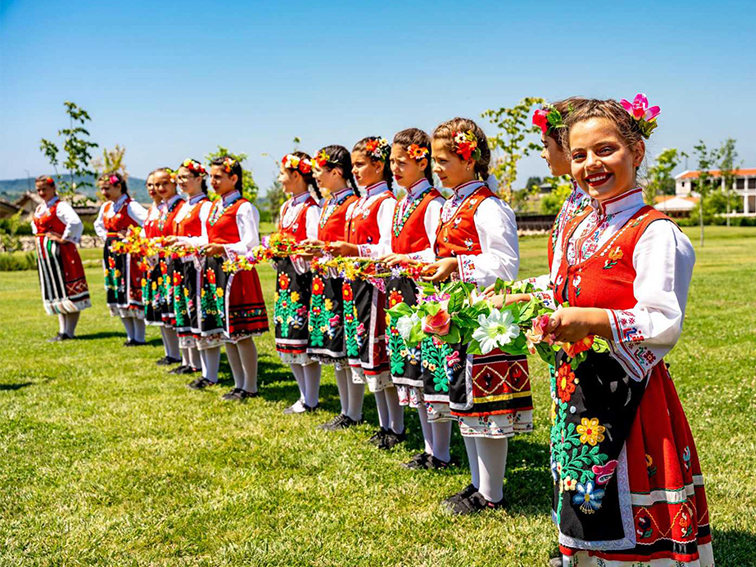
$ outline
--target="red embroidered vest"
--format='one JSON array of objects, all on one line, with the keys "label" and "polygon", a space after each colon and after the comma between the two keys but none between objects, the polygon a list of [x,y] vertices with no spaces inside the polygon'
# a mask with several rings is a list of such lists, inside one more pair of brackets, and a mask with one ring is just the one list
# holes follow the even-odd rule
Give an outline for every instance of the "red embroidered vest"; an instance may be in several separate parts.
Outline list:
[{"label": "red embroidered vest", "polygon": [[482,185],[466,198],[462,202],[453,216],[446,222],[441,221],[438,226],[435,247],[437,256],[443,258],[455,256],[459,254],[468,255],[478,255],[483,252],[474,219],[475,212],[484,200],[488,198],[498,198],[487,186]]},{"label": "red embroidered vest", "polygon": [[346,236],[346,213],[350,205],[360,198],[355,195],[351,194],[340,203],[335,206],[335,209],[329,211],[329,206],[327,205],[322,209],[318,229],[318,239],[325,242],[341,240],[345,240]]},{"label": "red embroidered vest", "polygon": [[[208,238],[210,243],[223,244],[231,244],[239,242],[241,240],[236,221],[236,215],[239,208],[242,204],[248,202],[246,199],[240,198],[228,207],[224,211],[220,218],[214,224],[208,223]],[[217,201],[212,207],[216,207],[222,201]],[[210,217],[212,218],[213,214],[211,209]]]},{"label": "red embroidered vest", "polygon": [[200,218],[200,213],[202,208],[205,203],[209,202],[209,199],[204,198],[191,205],[187,203],[183,206],[188,207],[192,207],[191,211],[180,221],[175,223],[175,235],[191,237],[201,236],[202,232],[202,222]]},{"label": "red embroidered vest", "polygon": [[[157,226],[159,218],[160,213],[158,207],[153,204],[148,211],[148,215],[143,225],[144,233],[146,238],[152,238],[156,237],[160,235]],[[154,210],[158,210],[157,218],[150,218]]]},{"label": "red embroidered vest", "polygon": [[420,251],[431,247],[425,228],[425,215],[429,205],[435,199],[442,196],[437,189],[431,188],[416,205],[411,205],[409,215],[405,220],[400,218],[401,208],[398,204],[395,210],[392,225],[392,236],[391,251],[398,254],[406,254]]},{"label": "red embroidered vest", "polygon": [[170,208],[164,211],[164,217],[158,220],[158,227],[159,235],[164,236],[171,236],[176,235],[176,226],[175,219],[178,213],[187,203],[181,199],[178,199],[172,204]]},{"label": "red embroidered vest", "polygon": [[127,230],[130,226],[140,226],[138,221],[131,218],[128,212],[128,206],[131,201],[131,197],[128,197],[118,212],[112,216],[107,216],[114,206],[112,201],[108,201],[104,206],[103,223],[108,233],[117,233],[123,230]]},{"label": "red embroidered vest", "polygon": [[380,230],[377,221],[378,211],[385,200],[395,198],[391,191],[386,191],[379,196],[371,205],[362,210],[358,211],[356,205],[352,212],[352,217],[348,220],[346,237],[348,242],[354,244],[373,244],[378,242],[380,238]]},{"label": "red embroidered vest", "polygon": [[278,232],[285,235],[293,237],[298,242],[307,239],[307,231],[306,220],[308,209],[312,206],[317,206],[316,202],[311,196],[305,200],[296,218],[288,228],[283,226],[284,217],[286,213],[291,205],[291,201],[287,201],[280,216],[278,227]]},{"label": "red embroidered vest", "polygon": [[[559,304],[566,301],[572,306],[581,307],[594,307],[608,309],[630,309],[637,303],[633,289],[636,274],[633,264],[633,254],[637,242],[651,223],[660,220],[671,220],[666,215],[649,206],[642,206],[616,234],[589,258],[570,267],[567,260],[566,247],[574,232],[582,221],[589,215],[590,211],[573,219],[565,226],[564,249],[555,287],[555,298]],[[579,247],[583,242],[577,242]]]},{"label": "red embroidered vest", "polygon": [[57,216],[57,207],[60,201],[56,201],[45,213],[39,216],[34,215],[33,219],[38,237],[45,234],[52,231],[62,236],[67,226]]}]

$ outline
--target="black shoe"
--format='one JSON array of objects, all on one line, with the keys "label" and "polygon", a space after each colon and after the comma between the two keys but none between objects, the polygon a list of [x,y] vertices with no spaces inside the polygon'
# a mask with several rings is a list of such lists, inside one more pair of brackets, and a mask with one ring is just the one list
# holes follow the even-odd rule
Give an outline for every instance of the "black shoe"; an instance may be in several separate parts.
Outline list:
[{"label": "black shoe", "polygon": [[430,470],[443,470],[448,468],[452,465],[451,461],[443,461],[439,459],[432,455],[430,459],[429,459],[427,468]]},{"label": "black shoe", "polygon": [[369,442],[374,445],[379,446],[383,443],[385,437],[389,432],[389,430],[385,429],[382,426],[379,430],[370,437]]},{"label": "black shoe", "polygon": [[231,401],[241,401],[241,394],[243,390],[239,388],[234,388],[222,396],[222,400]]},{"label": "black shoe", "polygon": [[339,414],[327,422],[317,426],[318,429],[326,431],[334,431],[341,428],[342,424],[344,420],[347,416],[343,414]]},{"label": "black shoe", "polygon": [[70,336],[65,333],[58,333],[57,335],[47,340],[47,342],[57,342],[74,339]]},{"label": "black shoe", "polygon": [[305,403],[303,403],[304,409],[305,409],[305,413],[311,413],[315,412],[319,410],[319,403],[314,406],[309,406]]},{"label": "black shoe", "polygon": [[169,373],[178,375],[193,374],[199,370],[195,369],[188,365],[182,365],[167,372]]},{"label": "black shoe", "polygon": [[387,430],[381,442],[377,445],[379,449],[385,450],[389,450],[393,449],[396,445],[406,440],[407,437],[406,430],[399,434],[397,434],[391,430]]},{"label": "black shoe", "polygon": [[428,464],[432,456],[425,452],[414,455],[408,462],[400,464],[403,468],[411,470],[420,470],[428,468]]},{"label": "black shoe", "polygon": [[217,385],[217,382],[214,382],[206,378],[202,377],[189,383],[187,386],[192,389],[197,390],[201,390],[211,386]]},{"label": "black shoe", "polygon": [[180,363],[181,361],[180,359],[176,359],[168,356],[164,356],[164,357],[156,361],[157,366],[158,365],[171,365]]},{"label": "black shoe", "polygon": [[493,510],[507,506],[504,497],[498,502],[489,502],[481,493],[477,491],[466,498],[461,499],[453,503],[444,506],[446,512],[453,515],[468,515],[488,510]]},{"label": "black shoe", "polygon": [[146,346],[147,344],[148,343],[134,340],[130,340],[123,344],[128,347]]},{"label": "black shoe", "polygon": [[240,393],[241,398],[240,401],[245,401],[246,399],[258,397],[259,393],[260,392],[250,392],[243,390],[241,390],[241,395]]},{"label": "black shoe", "polygon": [[477,490],[473,484],[469,484],[469,485],[459,492],[449,497],[442,502],[443,505],[448,505],[453,504],[460,500],[467,498],[473,494],[477,492]]}]

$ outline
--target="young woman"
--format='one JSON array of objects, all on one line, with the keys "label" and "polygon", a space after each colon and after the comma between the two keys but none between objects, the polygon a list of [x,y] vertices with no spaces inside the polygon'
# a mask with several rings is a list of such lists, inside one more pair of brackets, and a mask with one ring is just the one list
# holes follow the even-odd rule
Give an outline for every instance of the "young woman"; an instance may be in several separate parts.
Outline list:
[{"label": "young woman", "polygon": [[[358,279],[354,281],[344,280],[343,293],[345,320],[345,342],[348,360],[352,375],[353,388],[358,392],[366,383],[375,396],[380,428],[369,441],[381,448],[388,449],[405,439],[403,412],[396,389],[390,377],[385,339],[385,294],[366,281]],[[352,171],[358,185],[365,188],[363,196],[349,207],[346,217],[346,240],[332,243],[328,248],[334,255],[367,257],[378,259],[390,252],[392,220],[397,202],[391,190],[392,177],[389,160],[391,147],[385,139],[378,137],[368,137],[359,141],[352,150]]]},{"label": "young woman", "polygon": [[[180,347],[187,350],[190,360],[200,360],[202,375],[188,384],[190,388],[199,390],[217,384],[222,342],[218,339],[202,338],[199,327],[198,308],[200,301],[197,266],[200,258],[192,252],[174,261],[174,285],[173,302]],[[188,157],[178,169],[176,178],[180,189],[187,197],[186,203],[179,211],[174,220],[174,235],[167,238],[167,244],[185,247],[197,248],[208,243],[207,232],[207,223],[212,205],[207,195],[206,168],[198,161]]]},{"label": "young woman", "polygon": [[[470,464],[472,484],[445,501],[447,509],[453,514],[465,514],[504,506],[503,487],[509,436],[532,430],[532,402],[526,357],[511,357],[496,349],[487,355],[466,355],[464,345],[439,344],[449,363],[425,378],[425,391],[434,413],[455,417],[459,422]],[[487,185],[490,152],[485,133],[471,119],[455,118],[438,126],[433,135],[434,170],[445,187],[453,188],[455,194],[444,204],[435,245],[437,255],[443,259],[430,267],[435,271],[430,281],[441,281],[456,273],[463,281],[474,282],[480,287],[489,286],[498,278],[511,280],[516,277],[519,265],[517,232],[514,212]],[[448,395],[449,406],[443,406],[444,395]]]},{"label": "young woman", "polygon": [[[326,275],[313,274],[308,327],[309,333],[307,355],[323,364],[333,364],[341,406],[340,414],[322,425],[320,429],[331,431],[352,427],[362,421],[362,401],[365,393],[359,386],[353,385],[349,371],[346,367],[346,353],[344,337],[344,316],[342,290],[343,279],[336,270],[330,269]],[[309,239],[305,242],[325,248],[333,241],[343,241],[346,233],[346,214],[349,207],[358,199],[359,193],[352,174],[351,153],[341,145],[330,145],[321,149],[312,160],[313,174],[324,197],[316,239]]]},{"label": "young woman", "polygon": [[130,254],[114,253],[111,249],[111,244],[125,237],[129,228],[133,226],[141,227],[146,219],[147,211],[138,203],[130,198],[125,181],[119,173],[102,175],[98,181],[101,193],[106,201],[101,208],[94,224],[95,232],[105,243],[103,253],[103,263],[105,274],[105,287],[107,295],[107,302],[111,315],[120,317],[127,333],[126,346],[140,346],[145,344],[145,333],[144,312],[141,290],[141,270],[138,265],[137,259]]},{"label": "young woman", "polygon": [[554,340],[574,343],[596,334],[610,341],[609,353],[588,352],[588,360],[573,370],[562,351],[557,356],[557,377],[552,383],[551,469],[554,479],[554,518],[559,528],[559,541],[564,566],[627,566],[639,564],[707,567],[713,565],[707,502],[696,449],[689,426],[663,357],[673,348],[681,333],[695,255],[689,240],[670,219],[645,203],[635,175],[645,156],[645,141],[655,126],[658,107],[647,108],[645,96],[639,94],[634,103],[591,99],[566,117],[573,178],[593,200],[593,207],[566,224],[554,293],[557,303],[570,302],[551,317],[548,331]]},{"label": "young woman", "polygon": [[[437,228],[444,199],[434,187],[431,163],[431,139],[424,131],[411,127],[396,134],[392,144],[390,163],[394,178],[398,184],[407,190],[407,194],[397,205],[393,219],[391,233],[391,254],[382,259],[389,267],[416,262],[432,263],[436,258],[434,248]],[[450,460],[449,450],[451,430],[451,421],[429,424],[423,394],[423,350],[434,349],[432,342],[412,348],[405,344],[396,328],[396,321],[392,319],[387,330],[388,352],[391,377],[399,394],[400,404],[417,408],[425,444],[424,450],[402,466],[412,469],[439,469],[447,467]],[[412,305],[416,304],[417,286],[409,277],[395,277],[388,279],[386,287],[387,309],[403,302]]]},{"label": "young woman", "polygon": [[214,202],[207,223],[208,243],[201,249],[204,256],[201,269],[200,312],[200,334],[204,337],[223,337],[235,384],[234,388],[223,396],[223,400],[243,402],[258,395],[257,373],[258,369],[258,354],[253,337],[268,330],[267,314],[258,275],[255,269],[227,274],[222,269],[224,261],[246,254],[259,244],[259,213],[251,203],[241,196],[243,171],[239,162],[230,156],[223,156],[212,161],[210,171],[211,186],[221,198]]},{"label": "young woman", "polygon": [[36,179],[36,192],[44,202],[37,207],[32,218],[32,232],[37,237],[35,241],[38,269],[43,302],[46,312],[50,315],[57,314],[59,321],[59,333],[48,341],[52,342],[73,339],[81,311],[91,306],[87,281],[81,260],[76,247],[82,235],[83,225],[79,217],[68,203],[61,201],[57,195],[54,180],[47,176],[41,176]]},{"label": "young woman", "polygon": [[[321,365],[306,354],[309,337],[307,314],[309,310],[312,286],[312,274],[304,258],[288,257],[276,259],[277,278],[274,319],[277,351],[282,361],[290,366],[300,391],[300,397],[294,404],[285,410],[284,414],[296,414],[315,411],[318,406],[321,371]],[[297,151],[286,155],[281,162],[279,180],[290,199],[282,205],[279,217],[278,232],[299,242],[317,238],[320,215],[319,203],[321,196],[313,175],[312,164],[309,154]],[[317,200],[310,194],[310,188],[316,194]]]}]

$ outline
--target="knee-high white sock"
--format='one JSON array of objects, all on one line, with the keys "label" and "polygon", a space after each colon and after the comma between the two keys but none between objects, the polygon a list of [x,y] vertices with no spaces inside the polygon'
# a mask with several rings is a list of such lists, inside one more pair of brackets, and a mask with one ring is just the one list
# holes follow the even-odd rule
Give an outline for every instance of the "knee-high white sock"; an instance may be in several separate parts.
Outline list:
[{"label": "knee-high white sock", "polygon": [[244,371],[238,349],[237,345],[230,342],[225,343],[227,356],[234,380],[236,389],[243,389],[244,385]]},{"label": "knee-high white sock", "polygon": [[389,415],[387,403],[386,398],[385,390],[374,392],[375,401],[378,414],[379,424],[382,429],[389,429]]},{"label": "knee-high white sock", "polygon": [[66,314],[59,313],[58,315],[59,327],[59,333],[63,334],[67,334],[66,331]]},{"label": "knee-high white sock", "polygon": [[188,352],[189,362],[192,368],[200,368],[201,366],[200,354],[196,346],[194,347],[189,347]]},{"label": "knee-high white sock", "polygon": [[404,419],[404,407],[400,405],[397,389],[396,387],[389,387],[384,390],[389,417],[389,428],[395,433],[399,434],[403,433],[405,428]]},{"label": "knee-high white sock", "polygon": [[[355,421],[358,421],[362,419],[362,412],[364,400],[364,395],[365,385],[361,383],[355,383],[352,376],[348,376],[347,381],[348,386],[349,408],[348,416]],[[352,372],[350,368],[349,372]]]},{"label": "knee-high white sock", "polygon": [[202,365],[202,373],[203,377],[215,383],[218,383],[218,374],[221,352],[220,347],[211,347],[213,348],[204,349],[199,351]]},{"label": "knee-high white sock", "polygon": [[73,337],[75,336],[75,332],[79,319],[81,312],[75,312],[64,315],[65,323],[65,332],[68,336]]},{"label": "knee-high white sock", "polygon": [[445,462],[449,462],[451,460],[450,453],[450,447],[452,427],[452,421],[443,421],[441,422],[435,422],[431,424],[433,432],[433,456]]},{"label": "knee-high white sock", "polygon": [[254,339],[250,337],[242,340],[238,341],[237,346],[244,371],[244,390],[250,393],[257,393],[258,389],[257,379],[258,377],[258,355]]},{"label": "knee-high white sock", "polygon": [[146,335],[146,329],[145,320],[137,318],[132,318],[133,322],[134,334],[134,340],[138,342],[144,343]]},{"label": "knee-high white sock", "polygon": [[334,365],[334,372],[341,405],[341,414],[345,415],[349,415],[349,392],[348,381],[351,381],[351,375],[347,368],[338,368]]},{"label": "knee-high white sock", "polygon": [[299,401],[302,402],[305,400],[306,388],[304,378],[304,373],[303,368],[301,364],[296,364],[292,363],[290,366],[293,374],[298,386],[300,393]]},{"label": "knee-high white sock", "polygon": [[478,491],[490,502],[497,502],[501,500],[503,496],[503,482],[505,474],[508,446],[508,439],[477,438],[475,439],[478,456],[478,464],[480,479]]},{"label": "knee-high white sock", "polygon": [[184,366],[188,366],[190,365],[188,348],[180,348],[181,358],[181,365]]},{"label": "knee-high white sock", "polygon": [[134,340],[134,334],[133,318],[129,317],[121,317],[122,322],[125,328],[128,340]]},{"label": "knee-high white sock", "polygon": [[181,356],[179,348],[177,332],[173,329],[165,326],[160,327],[165,350],[167,356],[174,359],[179,359]]},{"label": "knee-high white sock", "polygon": [[478,489],[480,485],[480,481],[477,450],[475,440],[475,438],[469,437],[463,437],[468,459],[471,476],[471,483]]},{"label": "knee-high white sock", "polygon": [[421,402],[418,406],[418,415],[420,422],[424,440],[424,453],[435,456],[433,444],[433,430],[432,425],[428,422],[427,409],[425,403]]},{"label": "knee-high white sock", "polygon": [[321,375],[321,366],[319,362],[313,362],[303,366],[305,389],[305,404],[309,407],[314,407],[318,405],[319,401],[319,394]]}]

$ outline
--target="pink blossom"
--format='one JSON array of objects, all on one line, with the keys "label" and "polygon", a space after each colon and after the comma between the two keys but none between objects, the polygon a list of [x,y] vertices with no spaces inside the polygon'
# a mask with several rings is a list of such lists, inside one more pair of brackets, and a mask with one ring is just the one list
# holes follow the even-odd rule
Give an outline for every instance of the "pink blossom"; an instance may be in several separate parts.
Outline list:
[{"label": "pink blossom", "polygon": [[460,361],[459,351],[455,351],[450,354],[450,355],[446,356],[446,360],[447,364],[449,367],[453,367],[459,363]]},{"label": "pink blossom", "polygon": [[631,103],[625,99],[621,99],[620,103],[626,111],[632,115],[637,120],[644,120],[648,122],[653,121],[660,113],[660,107],[658,106],[648,107],[648,100],[645,94],[639,92],[636,96],[633,102]]},{"label": "pink blossom", "polygon": [[425,317],[422,321],[422,329],[425,333],[443,336],[449,333],[451,322],[451,317],[448,312],[441,308],[436,314]]}]

